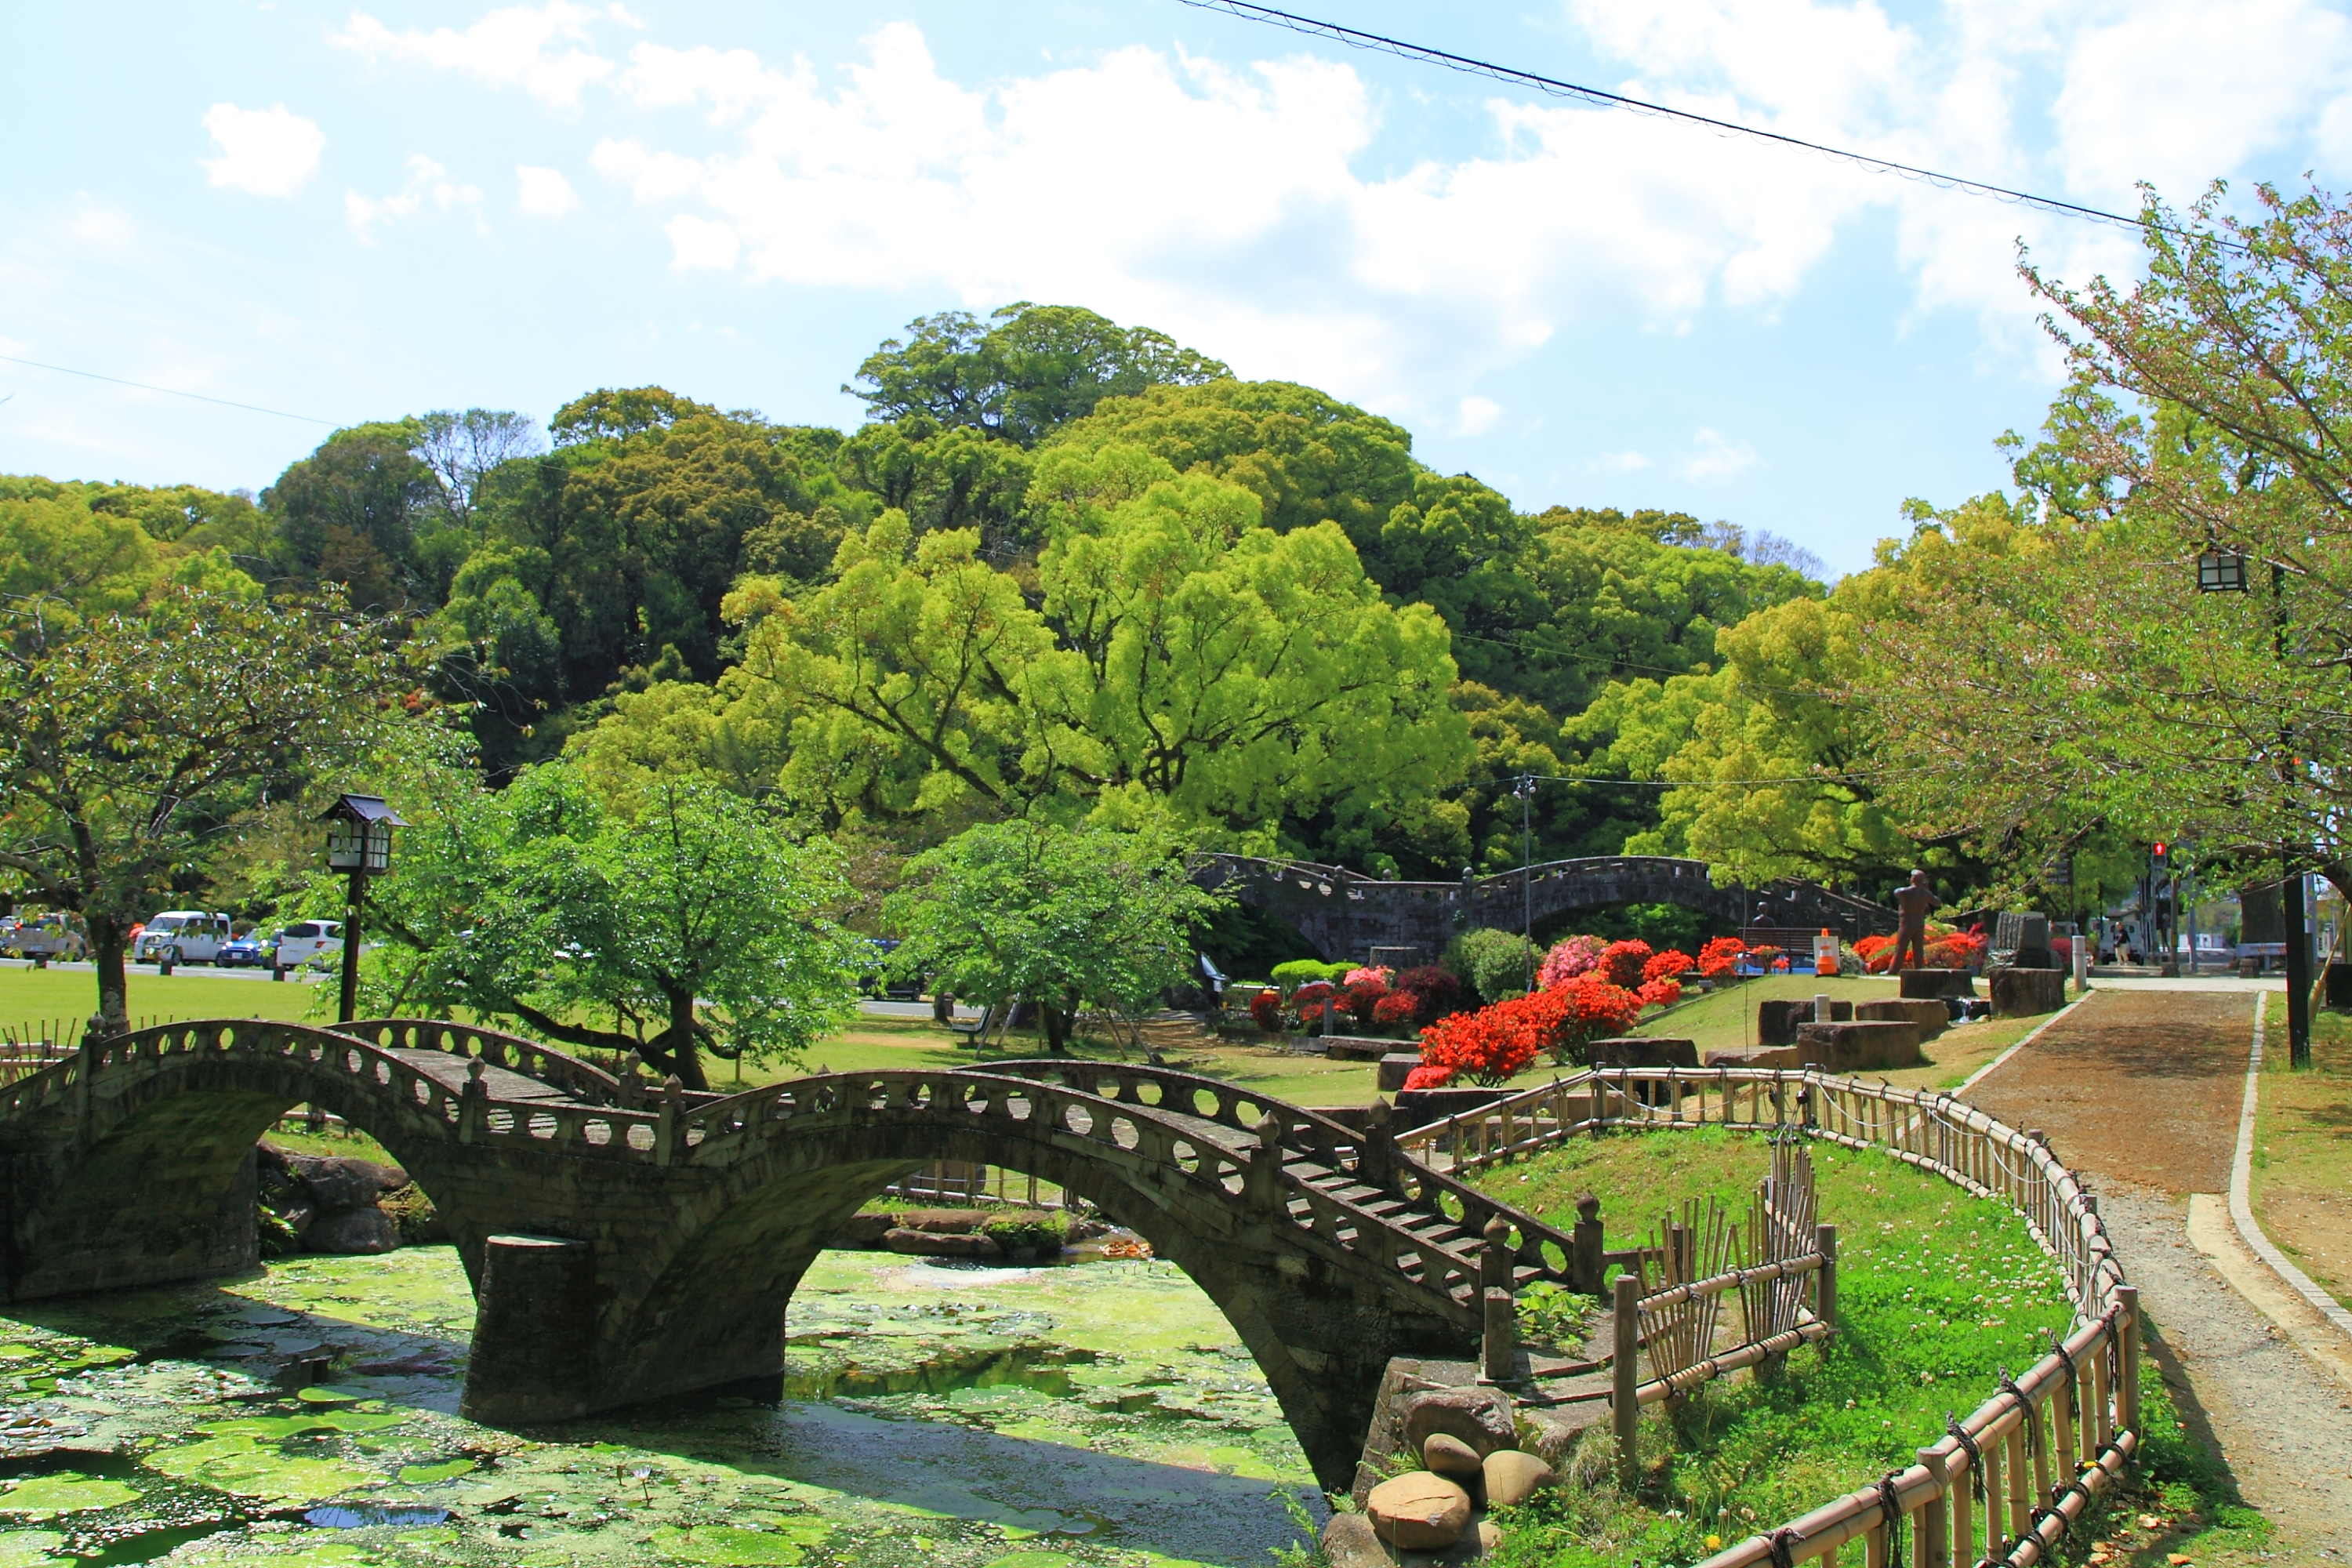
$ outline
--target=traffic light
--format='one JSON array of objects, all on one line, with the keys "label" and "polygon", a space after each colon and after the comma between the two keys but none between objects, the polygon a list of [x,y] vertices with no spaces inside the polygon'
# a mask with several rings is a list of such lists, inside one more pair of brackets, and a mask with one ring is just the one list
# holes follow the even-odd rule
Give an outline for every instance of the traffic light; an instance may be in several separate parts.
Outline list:
[{"label": "traffic light", "polygon": [[2164,841],[2157,841],[2153,846],[2153,858],[2159,866],[2168,863],[2168,845]]}]

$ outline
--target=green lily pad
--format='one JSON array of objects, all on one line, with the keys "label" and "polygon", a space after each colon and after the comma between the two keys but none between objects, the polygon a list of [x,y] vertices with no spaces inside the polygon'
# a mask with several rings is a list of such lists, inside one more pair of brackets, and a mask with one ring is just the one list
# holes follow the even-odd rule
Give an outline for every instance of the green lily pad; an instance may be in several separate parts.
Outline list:
[{"label": "green lily pad", "polygon": [[21,1513],[41,1517],[112,1508],[138,1498],[138,1490],[121,1482],[84,1477],[71,1471],[27,1479],[0,1497],[0,1512]]},{"label": "green lily pad", "polygon": [[1063,1553],[1048,1552],[1024,1552],[999,1558],[987,1564],[985,1568],[1079,1568],[1075,1560]]},{"label": "green lily pad", "polygon": [[0,1531],[0,1568],[64,1568],[76,1563],[77,1559],[50,1555],[64,1552],[65,1537],[54,1531],[35,1530]]},{"label": "green lily pad", "polygon": [[297,1398],[306,1403],[321,1404],[354,1404],[375,1397],[373,1391],[326,1384],[316,1384],[298,1390]]},{"label": "green lily pad", "polygon": [[429,1485],[449,1480],[476,1469],[476,1461],[469,1458],[458,1458],[434,1464],[404,1466],[397,1475],[403,1484],[415,1486]]},{"label": "green lily pad", "polygon": [[288,1501],[311,1501],[333,1497],[356,1489],[382,1484],[383,1475],[336,1459],[287,1457],[276,1447],[244,1436],[212,1439],[155,1451],[143,1460],[149,1467],[178,1479],[195,1481],[240,1496]]},{"label": "green lily pad", "polygon": [[831,1528],[820,1520],[790,1520],[771,1530],[753,1530],[732,1526],[707,1525],[688,1529],[665,1528],[655,1531],[647,1542],[654,1552],[666,1560],[719,1568],[790,1568],[803,1562],[807,1548],[822,1543]]}]

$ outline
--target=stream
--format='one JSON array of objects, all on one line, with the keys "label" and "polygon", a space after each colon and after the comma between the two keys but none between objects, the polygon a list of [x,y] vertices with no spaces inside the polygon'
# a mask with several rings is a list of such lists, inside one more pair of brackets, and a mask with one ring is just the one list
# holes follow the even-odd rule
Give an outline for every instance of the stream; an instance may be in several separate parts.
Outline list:
[{"label": "stream", "polygon": [[1087,1568],[1270,1567],[1272,1551],[1303,1542],[1325,1515],[1321,1496],[1263,1377],[1215,1307],[1172,1264],[1132,1259],[1021,1268],[845,1250],[821,1255],[792,1302],[785,1375],[523,1432],[482,1427],[456,1415],[474,1305],[454,1248],[428,1246],[376,1257],[292,1257],[242,1279],[16,1306],[0,1331],[0,1568],[162,1563],[326,1568],[656,1563],[753,1568]]}]

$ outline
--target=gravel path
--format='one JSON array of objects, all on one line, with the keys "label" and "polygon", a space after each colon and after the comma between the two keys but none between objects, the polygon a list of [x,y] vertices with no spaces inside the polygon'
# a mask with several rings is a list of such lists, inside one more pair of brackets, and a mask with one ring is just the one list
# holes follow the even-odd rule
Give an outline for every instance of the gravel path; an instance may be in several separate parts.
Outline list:
[{"label": "gravel path", "polygon": [[2189,1194],[2225,1194],[2251,1026],[2252,998],[2233,994],[2095,993],[2089,1003],[1977,1085],[1969,1098],[2013,1126],[2043,1128],[2063,1159],[2090,1180],[2125,1272],[2139,1288],[2152,1326],[2149,1345],[2191,1428],[2222,1458],[2246,1499],[2315,1561],[2352,1562],[2352,1392],[2280,1334],[2189,1243],[2186,1222]]}]

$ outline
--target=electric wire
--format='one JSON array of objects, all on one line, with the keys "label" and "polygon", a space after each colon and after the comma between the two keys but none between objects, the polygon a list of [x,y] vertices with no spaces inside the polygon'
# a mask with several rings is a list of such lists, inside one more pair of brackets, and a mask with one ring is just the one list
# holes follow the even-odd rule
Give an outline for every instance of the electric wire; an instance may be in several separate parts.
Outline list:
[{"label": "electric wire", "polygon": [[1515,85],[1532,87],[1547,95],[1578,100],[1597,108],[1623,110],[1696,124],[1724,134],[1749,137],[1843,162],[1877,174],[1889,174],[1944,189],[2021,205],[2046,213],[2141,231],[2155,231],[2202,241],[2243,254],[2244,246],[2221,237],[1841,148],[1563,80],[1242,0],[1181,0],[1186,5],[1332,41],[1350,47]]},{"label": "electric wire", "polygon": [[75,376],[97,380],[173,396],[209,403],[223,406],[332,427],[333,421],[185,391],[160,386],[101,374],[51,364],[0,353],[0,361]]}]

